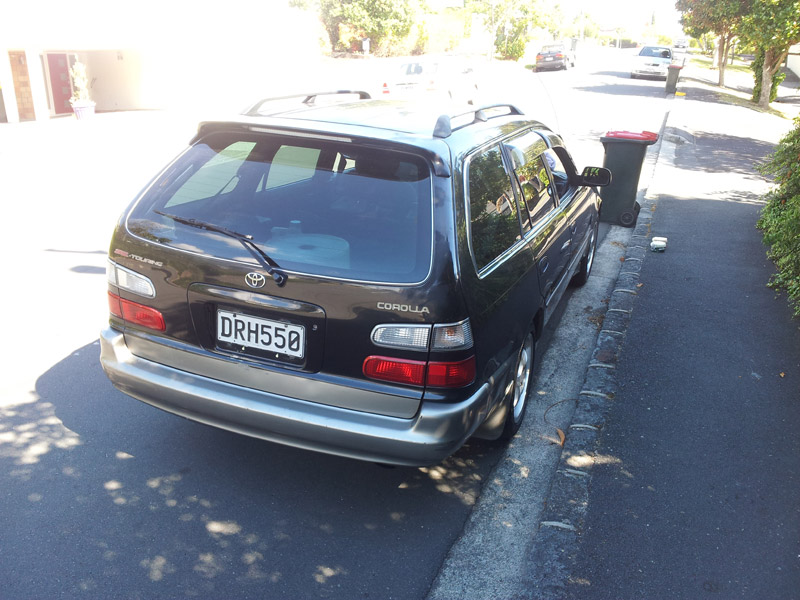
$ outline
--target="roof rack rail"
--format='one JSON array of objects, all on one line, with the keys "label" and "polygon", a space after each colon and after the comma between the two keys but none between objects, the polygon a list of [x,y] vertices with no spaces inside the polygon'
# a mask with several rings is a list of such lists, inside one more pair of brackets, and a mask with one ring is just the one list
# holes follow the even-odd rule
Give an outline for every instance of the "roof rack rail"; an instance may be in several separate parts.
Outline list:
[{"label": "roof rack rail", "polygon": [[[480,107],[466,112],[453,115],[441,115],[437,121],[433,131],[433,136],[440,138],[448,138],[455,130],[480,122],[485,122],[489,119],[501,116],[518,115],[523,115],[524,113],[514,105],[508,104],[493,104]],[[472,120],[453,127],[453,121],[461,119],[463,117],[472,117]],[[495,115],[495,109],[507,109],[506,111]]]},{"label": "roof rack rail", "polygon": [[334,91],[317,92],[313,93],[295,94],[283,96],[265,98],[260,100],[253,105],[243,111],[243,114],[247,116],[258,116],[262,106],[269,103],[295,99],[302,99],[300,104],[313,105],[319,96],[352,95],[358,95],[359,99],[370,99],[371,95],[367,92],[362,90],[332,90]]}]

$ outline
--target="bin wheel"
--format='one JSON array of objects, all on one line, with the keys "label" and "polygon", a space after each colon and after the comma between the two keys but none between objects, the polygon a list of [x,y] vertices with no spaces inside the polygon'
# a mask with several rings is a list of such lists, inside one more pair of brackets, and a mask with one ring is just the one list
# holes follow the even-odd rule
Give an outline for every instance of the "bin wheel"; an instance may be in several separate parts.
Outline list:
[{"label": "bin wheel", "polygon": [[619,224],[625,227],[630,227],[634,224],[636,217],[635,213],[631,211],[624,211],[619,216]]}]

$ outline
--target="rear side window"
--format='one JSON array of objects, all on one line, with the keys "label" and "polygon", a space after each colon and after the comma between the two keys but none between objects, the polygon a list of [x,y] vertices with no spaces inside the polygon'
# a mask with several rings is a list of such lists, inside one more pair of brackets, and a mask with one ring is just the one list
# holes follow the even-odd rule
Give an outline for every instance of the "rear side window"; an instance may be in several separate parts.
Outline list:
[{"label": "rear side window", "polygon": [[481,270],[521,238],[521,229],[510,177],[503,164],[500,146],[489,149],[471,159],[469,163],[467,176],[470,220],[470,236],[473,253],[477,268]]},{"label": "rear side window", "polygon": [[338,278],[393,283],[415,283],[424,280],[431,268],[432,212],[430,169],[423,157],[387,149],[356,146],[347,143],[253,135],[216,133],[195,144],[155,182],[129,215],[127,228],[136,235],[189,252],[254,263],[254,259],[239,241],[225,235],[178,222],[174,217],[207,223],[249,236],[283,269]]},{"label": "rear side window", "polygon": [[552,192],[550,177],[544,163],[544,158],[548,157],[546,145],[541,136],[534,132],[528,132],[507,142],[506,145],[518,184],[522,194],[523,207],[520,208],[523,222],[523,226],[526,230],[555,208]]},{"label": "rear side window", "polygon": [[265,179],[264,188],[269,189],[277,188],[287,185],[311,179],[316,172],[321,150],[316,148],[309,148],[287,145],[283,145],[277,151],[272,160],[268,175]]},{"label": "rear side window", "polygon": [[174,193],[165,206],[170,207],[212,196],[235,187],[237,172],[243,160],[245,160],[255,146],[255,142],[236,142],[214,155],[210,155],[210,159],[198,169],[191,171],[187,169]]}]

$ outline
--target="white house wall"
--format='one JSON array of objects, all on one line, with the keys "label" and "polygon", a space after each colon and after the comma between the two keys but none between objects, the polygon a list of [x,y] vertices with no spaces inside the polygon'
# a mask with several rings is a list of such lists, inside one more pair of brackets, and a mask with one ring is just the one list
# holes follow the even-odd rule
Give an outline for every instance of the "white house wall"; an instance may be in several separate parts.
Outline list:
[{"label": "white house wall", "polygon": [[800,44],[793,46],[790,50],[789,55],[787,61],[787,66],[796,76],[800,77]]},{"label": "white house wall", "polygon": [[320,61],[325,31],[312,14],[288,7],[288,0],[228,0],[222,9],[216,5],[203,5],[191,0],[143,0],[125,9],[102,0],[83,0],[78,8],[58,0],[30,0],[8,3],[0,13],[0,82],[7,118],[13,122],[19,120],[13,80],[9,65],[8,50],[24,50],[29,67],[36,119],[46,119],[53,115],[43,62],[46,53],[76,54],[86,65],[91,87],[90,94],[98,111],[171,108],[197,108],[199,112],[208,107],[235,110],[296,80],[307,90],[311,65]]},{"label": "white house wall", "polygon": [[141,59],[138,52],[131,50],[101,50],[78,53],[86,65],[90,88],[90,96],[96,104],[96,111],[113,111],[152,108],[143,104],[140,91],[142,75],[141,68]]}]

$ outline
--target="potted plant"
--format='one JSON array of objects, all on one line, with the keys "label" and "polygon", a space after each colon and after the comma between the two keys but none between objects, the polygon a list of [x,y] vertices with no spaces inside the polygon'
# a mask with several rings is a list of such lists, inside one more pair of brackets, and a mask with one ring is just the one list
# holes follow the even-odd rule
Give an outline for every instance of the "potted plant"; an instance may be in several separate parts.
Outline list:
[{"label": "potted plant", "polygon": [[81,61],[76,61],[69,70],[73,85],[73,94],[70,102],[76,116],[79,120],[90,118],[95,113],[95,102],[90,99],[88,77],[86,71],[86,67]]}]

